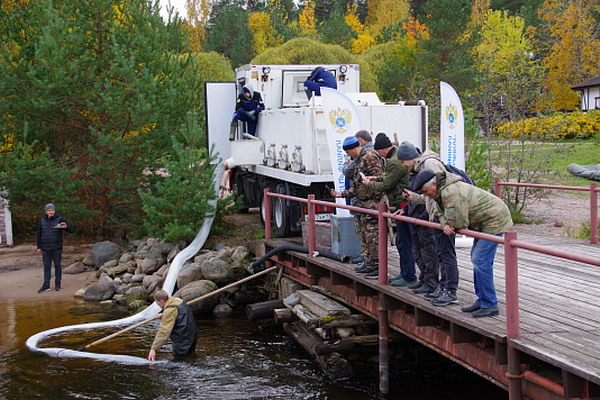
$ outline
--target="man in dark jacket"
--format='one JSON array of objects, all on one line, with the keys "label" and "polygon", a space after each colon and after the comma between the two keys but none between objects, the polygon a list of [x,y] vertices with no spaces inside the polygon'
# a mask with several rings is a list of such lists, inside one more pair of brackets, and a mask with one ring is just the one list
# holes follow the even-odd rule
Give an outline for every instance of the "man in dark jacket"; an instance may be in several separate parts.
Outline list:
[{"label": "man in dark jacket", "polygon": [[60,292],[61,288],[62,269],[61,263],[63,244],[62,236],[64,231],[70,232],[71,230],[66,221],[56,212],[55,207],[52,203],[48,203],[45,207],[45,215],[40,219],[37,229],[37,252],[42,254],[44,270],[44,277],[43,286],[37,291],[40,293],[50,290],[51,267],[53,261],[55,270],[55,290]]},{"label": "man in dark jacket", "polygon": [[317,96],[321,96],[321,87],[326,87],[334,89],[337,89],[337,82],[335,76],[329,71],[322,67],[317,67],[312,71],[310,76],[304,83],[304,88],[310,100],[313,92]]},{"label": "man in dark jacket", "polygon": [[[382,132],[377,134],[374,145],[374,149],[384,161],[384,172],[382,176],[378,177],[366,177],[363,182],[369,188],[376,191],[385,192],[391,209],[396,210],[402,209],[407,201],[402,196],[402,191],[407,189],[409,178],[409,171],[396,157],[396,148],[385,133]],[[400,258],[400,274],[390,280],[392,286],[407,286],[418,281],[415,272],[415,260],[413,254],[412,238],[411,227],[409,223],[397,221],[397,229],[395,242]]]},{"label": "man in dark jacket", "polygon": [[162,320],[148,355],[148,361],[155,361],[156,357],[156,353],[166,342],[169,336],[171,340],[174,354],[176,359],[182,359],[186,357],[194,351],[198,337],[196,323],[192,311],[186,302],[181,299],[169,296],[167,292],[163,290],[158,290],[154,296],[155,302],[163,309]]},{"label": "man in dark jacket", "polygon": [[259,92],[254,91],[252,84],[246,84],[242,89],[242,93],[238,95],[235,107],[234,115],[231,123],[230,140],[234,140],[237,127],[238,121],[246,122],[248,134],[255,136],[259,115],[265,107],[261,96]]}]

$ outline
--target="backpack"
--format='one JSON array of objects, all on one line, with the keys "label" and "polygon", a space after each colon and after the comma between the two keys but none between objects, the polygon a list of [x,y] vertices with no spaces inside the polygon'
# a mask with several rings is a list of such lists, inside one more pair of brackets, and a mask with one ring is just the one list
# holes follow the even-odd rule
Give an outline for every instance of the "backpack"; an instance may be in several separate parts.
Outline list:
[{"label": "backpack", "polygon": [[462,181],[463,182],[471,185],[475,185],[473,181],[466,172],[462,170],[455,166],[443,163],[444,167],[445,167],[446,171],[457,175],[461,177]]}]

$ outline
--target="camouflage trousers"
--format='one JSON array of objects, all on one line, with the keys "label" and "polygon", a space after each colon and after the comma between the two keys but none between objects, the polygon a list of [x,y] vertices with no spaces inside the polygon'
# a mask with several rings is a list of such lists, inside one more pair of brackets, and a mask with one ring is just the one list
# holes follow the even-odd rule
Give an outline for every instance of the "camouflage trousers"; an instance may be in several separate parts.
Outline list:
[{"label": "camouflage trousers", "polygon": [[361,254],[365,259],[365,265],[376,268],[378,267],[378,217],[375,215],[360,213],[354,217],[358,219],[358,223],[359,229],[357,229],[357,234],[361,242],[362,248]]}]

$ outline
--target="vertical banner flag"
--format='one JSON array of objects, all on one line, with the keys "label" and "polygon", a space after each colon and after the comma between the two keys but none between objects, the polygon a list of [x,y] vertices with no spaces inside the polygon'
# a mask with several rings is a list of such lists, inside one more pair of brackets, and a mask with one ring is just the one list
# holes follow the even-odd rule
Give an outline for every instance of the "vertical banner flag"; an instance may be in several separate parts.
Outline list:
[{"label": "vertical banner flag", "polygon": [[448,84],[444,82],[440,82],[441,107],[440,126],[440,153],[441,159],[444,163],[455,166],[465,171],[464,134],[464,116],[461,102],[455,90]]},{"label": "vertical banner flag", "polygon": [[[336,191],[343,192],[344,188],[345,177],[342,171],[345,153],[342,146],[345,137],[354,135],[357,131],[362,129],[361,125],[360,116],[353,102],[344,94],[336,90],[328,88],[322,87],[321,92],[328,144],[334,182]],[[349,215],[348,210],[337,208],[336,215]],[[338,198],[335,203],[342,204],[346,204],[344,198]]]}]

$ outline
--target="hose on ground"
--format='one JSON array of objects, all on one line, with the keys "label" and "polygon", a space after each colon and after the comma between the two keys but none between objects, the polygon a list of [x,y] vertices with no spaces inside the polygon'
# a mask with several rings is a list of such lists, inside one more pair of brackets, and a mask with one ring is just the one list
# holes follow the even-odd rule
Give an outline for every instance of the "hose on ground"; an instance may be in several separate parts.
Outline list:
[{"label": "hose on ground", "polygon": [[[268,260],[274,255],[286,251],[292,251],[300,253],[308,254],[310,250],[306,247],[297,245],[284,245],[276,247],[257,260],[250,264],[251,271],[255,271],[257,267],[258,267]],[[341,255],[324,250],[316,250],[313,255],[316,256],[321,256],[338,261],[345,263],[349,262],[350,258],[351,257],[347,256]]]}]

